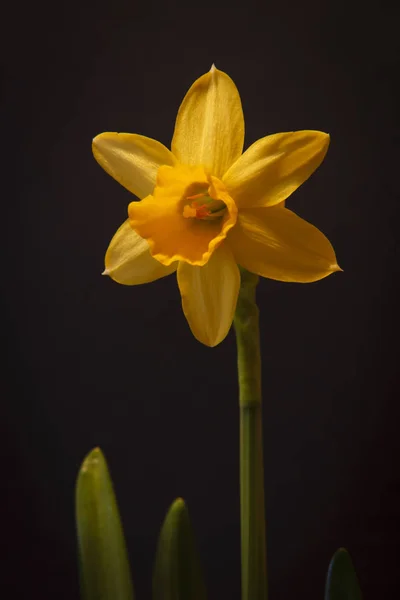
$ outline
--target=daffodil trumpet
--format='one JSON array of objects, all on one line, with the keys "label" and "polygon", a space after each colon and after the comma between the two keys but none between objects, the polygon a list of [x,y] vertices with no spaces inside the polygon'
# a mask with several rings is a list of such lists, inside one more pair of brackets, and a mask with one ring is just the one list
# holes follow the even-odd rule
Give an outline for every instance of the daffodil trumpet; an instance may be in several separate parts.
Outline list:
[{"label": "daffodil trumpet", "polygon": [[284,202],[321,165],[329,145],[329,135],[321,131],[305,130],[268,135],[255,142],[243,153],[244,120],[240,96],[232,79],[213,65],[210,71],[197,79],[186,94],[178,111],[170,150],[160,142],[142,135],[110,132],[98,135],[93,141],[94,156],[103,169],[138,198],[129,203],[127,218],[114,235],[106,252],[104,274],[124,285],[143,285],[176,272],[184,314],[194,336],[205,345],[213,347],[223,341],[234,322],[237,341],[240,400],[241,529],[242,549],[242,600],[266,600],[267,596],[261,403],[261,367],[258,319],[255,291],[259,277],[290,282],[306,283],[318,281],[340,269],[332,245],[322,232],[287,208]]}]

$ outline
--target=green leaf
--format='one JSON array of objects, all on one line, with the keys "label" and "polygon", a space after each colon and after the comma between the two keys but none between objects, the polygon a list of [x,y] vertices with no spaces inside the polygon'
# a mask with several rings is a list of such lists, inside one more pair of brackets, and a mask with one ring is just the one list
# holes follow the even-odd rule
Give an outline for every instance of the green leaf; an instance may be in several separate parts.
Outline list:
[{"label": "green leaf", "polygon": [[206,591],[204,582],[187,509],[183,500],[179,497],[171,506],[164,521],[159,537],[153,576],[153,600],[206,600]]},{"label": "green leaf", "polygon": [[86,457],[79,472],[76,485],[76,519],[81,581],[81,594],[83,600],[134,600],[134,594],[123,531],[112,483],[104,456],[99,448],[95,448]]},{"label": "green leaf", "polygon": [[357,577],[352,561],[349,554],[345,548],[341,548],[336,551],[331,560],[328,571],[325,592],[325,600],[361,600],[362,596]]}]

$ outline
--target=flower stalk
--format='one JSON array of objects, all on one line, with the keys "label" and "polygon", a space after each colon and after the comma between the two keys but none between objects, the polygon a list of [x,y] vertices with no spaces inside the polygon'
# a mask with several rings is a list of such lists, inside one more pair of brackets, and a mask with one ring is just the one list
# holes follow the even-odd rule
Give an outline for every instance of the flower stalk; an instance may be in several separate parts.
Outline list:
[{"label": "flower stalk", "polygon": [[260,339],[259,332],[259,312],[255,299],[259,277],[241,268],[241,285],[234,320],[234,324],[237,342],[239,390],[240,426],[240,494],[241,516],[241,550],[242,600],[267,600],[266,537],[265,526],[264,479],[262,430],[261,373]]}]

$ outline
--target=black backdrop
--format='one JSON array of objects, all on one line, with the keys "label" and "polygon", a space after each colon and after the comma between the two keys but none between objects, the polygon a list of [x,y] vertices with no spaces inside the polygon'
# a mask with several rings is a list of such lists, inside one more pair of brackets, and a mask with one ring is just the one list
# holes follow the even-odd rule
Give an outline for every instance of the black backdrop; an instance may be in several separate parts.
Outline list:
[{"label": "black backdrop", "polygon": [[170,502],[179,494],[187,500],[206,572],[210,599],[240,597],[237,394],[234,332],[216,349],[205,348],[192,337],[182,313],[174,276],[146,286],[126,288],[100,276],[106,245],[125,215],[131,195],[103,172],[91,155],[91,138],[103,131],[126,131],[147,135],[170,145],[176,111],[188,86],[214,63],[232,76],[241,93],[246,122],[246,146],[267,133],[300,129],[319,129],[331,133],[331,146],[323,166],[290,199],[288,206],[323,230],[334,244],[343,271],[311,286],[262,281],[259,287],[263,358],[264,417],[270,600],[291,598],[322,599],[327,565],[337,546],[345,545],[351,552],[367,600],[393,597],[397,589],[398,529],[400,524],[399,453],[394,296],[397,175],[399,134],[395,121],[395,75],[398,68],[397,24],[391,9],[360,3],[288,2],[230,5],[117,2],[70,2],[58,6],[9,4],[3,23],[3,163],[2,187],[5,249],[3,255],[4,367],[1,433],[2,481],[2,546],[7,555],[0,584],[8,598],[78,599],[73,503],[74,481],[81,459],[96,444],[104,450],[113,476],[127,537],[138,600],[149,599],[152,563],[158,529]]}]

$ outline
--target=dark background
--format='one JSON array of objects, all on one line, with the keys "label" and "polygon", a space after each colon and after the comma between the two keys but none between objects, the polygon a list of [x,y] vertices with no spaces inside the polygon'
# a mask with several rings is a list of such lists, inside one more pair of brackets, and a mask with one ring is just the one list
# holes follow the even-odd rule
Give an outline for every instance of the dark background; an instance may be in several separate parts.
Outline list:
[{"label": "dark background", "polygon": [[187,500],[207,578],[210,599],[240,599],[238,466],[238,417],[234,333],[215,349],[204,348],[192,336],[184,318],[174,275],[149,285],[127,288],[101,276],[104,252],[117,227],[125,218],[130,194],[103,172],[91,155],[91,138],[103,131],[137,132],[170,144],[177,107],[191,83],[214,63],[233,77],[241,94],[246,121],[246,145],[269,133],[299,129],[319,129],[331,133],[331,147],[321,168],[289,199],[288,206],[320,228],[332,242],[344,272],[307,286],[263,280],[259,286],[263,359],[264,420],[270,599],[322,599],[327,565],[337,546],[347,546],[353,558],[366,600],[395,597],[398,586],[398,531],[400,527],[399,442],[394,280],[399,269],[395,250],[399,135],[394,85],[399,64],[397,19],[389,4],[300,2],[222,4],[103,1],[72,1],[58,5],[10,3],[3,19],[2,187],[4,248],[2,261],[4,366],[1,428],[2,486],[2,590],[8,598],[78,599],[73,500],[75,476],[85,454],[97,444],[105,451],[114,480],[127,537],[138,600],[148,600],[157,533],[168,506],[179,494]]}]

